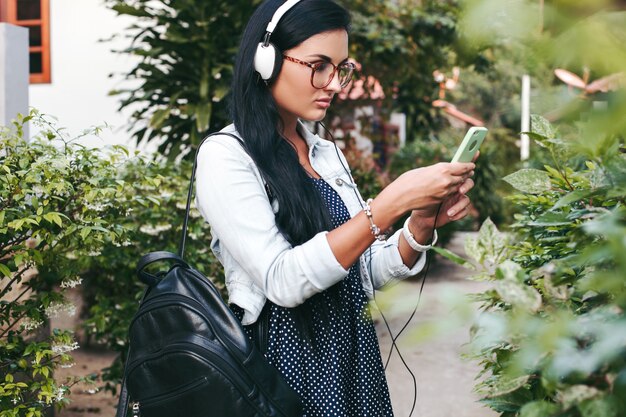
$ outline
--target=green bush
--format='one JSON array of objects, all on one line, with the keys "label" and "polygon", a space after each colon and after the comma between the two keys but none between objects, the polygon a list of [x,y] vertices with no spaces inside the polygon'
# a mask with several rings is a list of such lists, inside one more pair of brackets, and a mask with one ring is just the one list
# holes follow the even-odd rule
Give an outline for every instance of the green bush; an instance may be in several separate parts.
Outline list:
[{"label": "green bush", "polygon": [[[131,320],[136,311],[145,286],[136,276],[135,269],[139,258],[146,253],[159,250],[178,252],[191,169],[191,163],[173,164],[165,161],[147,163],[141,159],[126,163],[118,175],[122,181],[136,186],[126,189],[126,198],[134,197],[133,204],[129,205],[126,216],[118,220],[127,231],[127,239],[117,245],[109,245],[102,248],[98,256],[92,257],[83,275],[85,279],[84,294],[88,308],[86,312],[85,328],[91,339],[121,354],[103,374],[103,379],[109,382],[108,388],[114,389],[116,383],[120,381],[122,373],[122,363],[126,353],[128,328]],[[218,288],[224,289],[223,269],[211,252],[209,227],[196,209],[191,209],[185,253],[185,258],[192,266],[211,278]],[[142,181],[145,177],[150,178],[150,182]]]},{"label": "green bush", "polygon": [[[78,338],[71,329],[50,329],[49,318],[59,314],[76,314],[76,307],[67,300],[66,290],[78,286],[86,302],[82,314],[89,343],[93,341],[119,352],[126,352],[128,327],[144,288],[134,274],[137,262],[144,253],[157,250],[177,251],[179,243],[191,167],[188,163],[150,162],[137,156],[131,157],[123,147],[116,146],[104,151],[88,149],[71,140],[44,117],[33,111],[28,117],[20,118],[12,130],[5,128],[0,132],[0,284],[0,417],[41,416],[48,408],[67,406],[71,387],[86,378],[73,377],[64,381],[54,380],[54,370],[59,366],[71,366],[73,362],[70,352],[78,348]],[[188,233],[186,257],[195,267],[214,279],[218,287],[223,287],[223,273],[220,265],[209,253],[210,236],[205,223],[196,211],[192,210]],[[113,388],[121,376],[121,357],[102,376]],[[41,134],[30,142],[23,140],[23,123],[31,121],[41,130]],[[98,133],[96,129],[83,134]]]},{"label": "green bush", "polygon": [[493,288],[477,296],[484,312],[474,327],[472,338],[473,356],[480,361],[482,369],[477,387],[483,402],[504,416],[537,417],[551,416],[578,417],[594,416],[613,417],[626,415],[626,295],[624,254],[626,250],[626,158],[623,135],[581,130],[581,140],[564,142],[557,131],[543,118],[534,115],[532,137],[552,155],[552,163],[542,170],[523,169],[504,178],[518,191],[511,199],[519,209],[509,234],[499,232],[489,219],[484,223],[477,238],[466,241],[466,252],[485,268],[481,277],[493,282]]},{"label": "green bush", "polygon": [[[80,284],[83,261],[92,257],[107,245],[126,241],[128,231],[114,220],[124,215],[128,185],[117,178],[118,169],[127,157],[122,148],[115,147],[106,152],[93,151],[74,143],[34,110],[27,118],[20,116],[11,129],[2,126],[0,133],[0,299],[0,417],[41,416],[48,408],[67,406],[70,389],[80,379],[54,380],[54,370],[60,366],[70,366],[73,362],[70,352],[78,347],[72,331],[65,329],[49,329],[49,318],[62,314],[74,314],[75,308],[65,296],[66,290]],[[23,124],[29,121],[41,129],[41,134],[30,142],[23,139]]]},{"label": "green bush", "polygon": [[132,136],[136,141],[157,142],[160,154],[169,156],[172,161],[181,153],[185,154],[189,148],[195,149],[205,135],[224,126],[229,119],[226,98],[232,79],[233,61],[244,26],[259,0],[234,1],[138,0],[106,0],[105,4],[119,15],[132,17],[136,20],[127,28],[125,36],[129,39],[129,46],[120,52],[138,59],[138,64],[125,75],[125,79],[139,81],[139,85],[126,85],[110,94],[121,96],[120,108],[132,107],[131,124]]}]

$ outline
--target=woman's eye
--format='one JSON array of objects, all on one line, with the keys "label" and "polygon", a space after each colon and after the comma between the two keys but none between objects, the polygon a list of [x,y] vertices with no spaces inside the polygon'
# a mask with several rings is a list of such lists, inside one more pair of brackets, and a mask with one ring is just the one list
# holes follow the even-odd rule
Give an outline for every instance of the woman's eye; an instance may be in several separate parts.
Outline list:
[{"label": "woman's eye", "polygon": [[322,72],[327,71],[330,66],[330,64],[326,62],[321,62],[316,64],[316,70]]}]

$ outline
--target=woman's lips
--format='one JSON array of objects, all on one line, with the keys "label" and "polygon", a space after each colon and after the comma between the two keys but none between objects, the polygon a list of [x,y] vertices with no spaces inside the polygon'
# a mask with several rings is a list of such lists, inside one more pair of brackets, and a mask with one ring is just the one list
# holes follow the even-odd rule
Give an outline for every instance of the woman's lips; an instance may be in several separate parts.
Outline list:
[{"label": "woman's lips", "polygon": [[323,108],[327,108],[330,107],[331,101],[331,99],[327,98],[323,98],[325,99],[319,99],[314,102],[319,106]]}]

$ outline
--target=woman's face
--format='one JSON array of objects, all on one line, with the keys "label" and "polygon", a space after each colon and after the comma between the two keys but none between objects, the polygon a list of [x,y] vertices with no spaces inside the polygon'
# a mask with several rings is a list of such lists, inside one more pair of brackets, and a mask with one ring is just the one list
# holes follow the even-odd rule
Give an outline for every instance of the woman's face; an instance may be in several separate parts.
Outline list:
[{"label": "woman's face", "polygon": [[[278,106],[279,112],[286,125],[298,118],[310,121],[318,121],[323,119],[334,95],[342,90],[337,74],[334,75],[332,80],[325,88],[319,89],[313,87],[311,83],[311,73],[312,69],[304,65],[284,59],[281,70],[277,78],[270,87],[271,92]],[[342,29],[319,33],[309,38],[294,48],[283,52],[287,56],[312,64],[326,62],[338,65],[348,59],[348,33]]]}]

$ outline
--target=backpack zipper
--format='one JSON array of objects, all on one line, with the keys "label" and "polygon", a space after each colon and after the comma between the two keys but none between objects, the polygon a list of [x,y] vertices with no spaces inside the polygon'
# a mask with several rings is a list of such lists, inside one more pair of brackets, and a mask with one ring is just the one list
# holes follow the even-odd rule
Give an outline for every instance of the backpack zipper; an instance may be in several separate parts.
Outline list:
[{"label": "backpack zipper", "polygon": [[132,413],[133,417],[140,417],[140,403],[138,402],[133,402],[132,407]]}]

